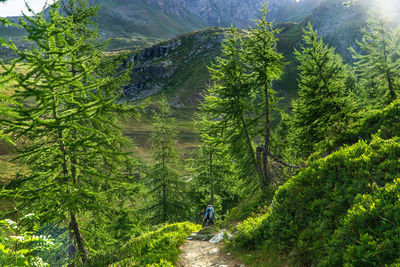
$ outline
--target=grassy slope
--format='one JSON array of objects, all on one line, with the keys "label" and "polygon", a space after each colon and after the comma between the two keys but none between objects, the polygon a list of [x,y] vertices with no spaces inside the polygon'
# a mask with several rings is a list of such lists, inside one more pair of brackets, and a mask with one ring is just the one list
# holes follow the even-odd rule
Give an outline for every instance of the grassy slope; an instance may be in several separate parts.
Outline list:
[{"label": "grassy slope", "polygon": [[[156,42],[170,38],[177,35],[193,31],[207,26],[195,17],[195,16],[184,10],[179,10],[179,15],[176,10],[161,9],[151,5],[144,0],[133,0],[129,1],[119,0],[96,0],[95,3],[99,5],[99,15],[95,20],[98,24],[99,32],[102,37],[109,38],[110,42],[109,49],[134,49],[145,46],[146,44]],[[19,46],[24,46],[22,38],[25,34],[24,30],[13,27],[8,27],[0,26],[0,38],[11,39]],[[9,51],[4,49],[0,48],[0,57],[5,58],[9,58]],[[17,22],[17,18],[13,18],[13,22]]]},{"label": "grassy slope", "polygon": [[[168,41],[163,42],[157,45],[167,45],[175,42],[179,39],[182,43],[178,48],[158,58],[154,57],[147,60],[145,66],[159,66],[166,62],[172,62],[173,66],[177,68],[173,75],[168,78],[158,78],[146,73],[136,73],[133,79],[140,79],[146,75],[147,82],[158,84],[163,84],[165,92],[170,102],[179,107],[173,108],[178,132],[178,138],[177,149],[184,157],[188,157],[193,149],[198,143],[199,139],[194,129],[193,117],[199,104],[201,92],[205,89],[208,79],[207,65],[219,54],[220,46],[219,41],[221,37],[225,33],[225,29],[217,28],[212,28],[183,35]],[[125,129],[125,134],[133,138],[138,146],[135,150],[136,154],[147,162],[151,161],[150,151],[151,143],[150,145],[149,137],[152,130],[150,112],[147,112],[139,122],[129,122]],[[151,101],[157,101],[158,96],[151,97]]]}]

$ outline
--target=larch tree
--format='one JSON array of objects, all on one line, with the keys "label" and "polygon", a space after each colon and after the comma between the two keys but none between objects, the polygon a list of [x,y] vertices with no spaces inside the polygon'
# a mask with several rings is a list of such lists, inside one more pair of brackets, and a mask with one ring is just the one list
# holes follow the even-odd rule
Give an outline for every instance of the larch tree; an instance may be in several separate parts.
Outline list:
[{"label": "larch tree", "polygon": [[[8,100],[8,105],[0,122],[3,134],[18,142],[17,159],[28,167],[28,171],[24,171],[3,190],[2,194],[11,196],[15,199],[19,212],[34,212],[40,219],[42,225],[50,224],[68,228],[70,240],[68,250],[70,266],[87,263],[90,257],[84,235],[80,226],[85,221],[84,216],[105,216],[109,202],[115,195],[115,191],[132,189],[132,185],[125,182],[123,171],[132,161],[125,149],[129,142],[123,137],[118,115],[128,109],[117,101],[121,98],[120,88],[128,78],[128,72],[118,72],[109,68],[117,68],[118,64],[109,59],[105,68],[104,58],[98,45],[99,41],[98,34],[86,24],[95,12],[85,1],[71,0],[71,14],[61,15],[59,4],[51,5],[47,18],[41,13],[32,17],[24,16],[19,23],[27,32],[26,40],[35,43],[34,49],[22,51],[11,42],[3,44],[16,54],[17,58],[7,64],[0,62],[5,71],[2,75],[2,82],[13,81],[16,91]],[[22,66],[25,72],[18,71],[17,66]],[[78,12],[82,17],[76,19]]]},{"label": "larch tree", "polygon": [[154,114],[153,121],[154,130],[151,135],[152,151],[152,157],[153,163],[148,174],[148,178],[150,190],[150,203],[148,210],[151,214],[151,219],[153,224],[177,221],[183,218],[186,212],[184,199],[185,187],[185,182],[179,177],[174,168],[178,160],[178,155],[175,148],[177,139],[177,131],[175,126],[171,108],[165,96],[163,94],[159,106],[159,110]]},{"label": "larch tree", "polygon": [[[373,86],[372,90],[377,91],[377,95],[379,99],[383,100],[384,104],[390,103],[397,98],[399,88],[400,70],[399,50],[400,42],[399,30],[392,30],[385,19],[381,15],[375,14],[368,19],[366,28],[362,29],[364,35],[361,41],[357,42],[361,49],[361,53],[357,52],[354,48],[350,48],[354,59],[356,60],[355,65],[357,74],[359,75],[361,79],[368,81],[368,85]],[[371,90],[370,88],[366,88],[366,90]]]},{"label": "larch tree", "polygon": [[218,133],[220,140],[230,146],[233,155],[237,154],[236,160],[242,161],[244,167],[253,166],[252,170],[256,172],[259,184],[264,193],[267,189],[267,185],[273,182],[269,168],[269,162],[274,161],[292,167],[296,167],[282,161],[271,153],[271,121],[273,120],[272,111],[277,110],[275,92],[272,87],[273,81],[279,78],[283,68],[283,56],[276,51],[277,40],[276,35],[280,32],[271,23],[266,21],[267,8],[263,7],[262,14],[255,27],[250,29],[246,40],[242,40],[236,29],[232,28],[229,35],[222,45],[222,56],[209,69],[212,83],[205,95],[202,105],[201,112],[210,114],[210,121],[214,122],[213,128],[209,127],[210,131]]},{"label": "larch tree", "polygon": [[217,136],[213,136],[211,129],[213,129],[216,122],[210,121],[208,114],[198,113],[195,122],[195,127],[196,131],[200,136],[202,143],[194,150],[193,157],[190,163],[191,177],[192,178],[191,183],[192,187],[190,195],[196,206],[197,211],[199,211],[209,204],[213,205],[215,207],[220,205],[223,200],[230,199],[229,195],[234,187],[229,179],[234,176],[232,172],[233,166],[233,162],[229,152],[225,145],[217,140]]},{"label": "larch tree", "polygon": [[243,41],[237,30],[232,27],[226,37],[225,41],[221,43],[222,47],[222,56],[217,58],[216,62],[209,67],[211,82],[206,91],[200,110],[200,117],[202,117],[202,131],[208,133],[206,139],[213,137],[214,141],[221,143],[229,148],[229,152],[237,162],[241,162],[243,167],[244,177],[256,171],[259,178],[260,185],[263,185],[261,175],[261,171],[258,167],[254,146],[254,138],[257,134],[257,119],[252,115],[256,113],[257,104],[256,97],[249,89],[249,78],[245,63]]},{"label": "larch tree", "polygon": [[306,157],[313,153],[316,144],[322,141],[329,136],[333,136],[344,127],[347,120],[352,110],[352,105],[347,93],[346,82],[347,72],[340,56],[336,54],[334,48],[329,48],[317,34],[310,23],[304,31],[303,41],[300,50],[295,50],[295,54],[296,58],[299,63],[299,77],[298,84],[299,88],[298,97],[293,103],[291,138],[300,156]]},{"label": "larch tree", "polygon": [[277,36],[280,30],[273,27],[272,23],[267,21],[266,18],[268,12],[266,5],[262,10],[262,17],[256,21],[256,26],[250,29],[250,33],[248,38],[245,43],[245,56],[250,75],[250,90],[252,94],[263,100],[260,104],[259,110],[262,110],[260,119],[262,123],[262,128],[265,133],[261,133],[264,142],[256,148],[257,168],[262,175],[260,182],[265,192],[265,185],[272,184],[272,179],[269,166],[269,161],[278,161],[284,163],[271,153],[271,122],[273,118],[272,111],[277,108],[276,103],[276,92],[272,86],[273,81],[279,79],[284,67],[283,58],[282,54],[277,52]]}]

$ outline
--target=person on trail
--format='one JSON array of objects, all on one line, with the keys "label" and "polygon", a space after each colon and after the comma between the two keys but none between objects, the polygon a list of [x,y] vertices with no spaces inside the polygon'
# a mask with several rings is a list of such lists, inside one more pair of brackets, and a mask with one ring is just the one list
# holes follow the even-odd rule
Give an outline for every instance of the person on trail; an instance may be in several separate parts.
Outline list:
[{"label": "person on trail", "polygon": [[215,213],[213,208],[212,205],[208,205],[206,211],[206,212],[203,219],[203,226],[207,227],[208,225],[213,224],[216,222],[215,217]]}]

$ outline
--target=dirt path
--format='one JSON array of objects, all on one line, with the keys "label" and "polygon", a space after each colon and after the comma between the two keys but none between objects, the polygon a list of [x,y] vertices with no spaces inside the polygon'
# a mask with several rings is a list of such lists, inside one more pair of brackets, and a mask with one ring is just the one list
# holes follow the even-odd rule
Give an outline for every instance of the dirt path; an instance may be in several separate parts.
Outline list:
[{"label": "dirt path", "polygon": [[185,244],[181,248],[182,252],[178,266],[181,267],[244,267],[244,265],[238,262],[230,253],[222,252],[223,243],[213,244],[207,241],[195,240],[187,240]]}]

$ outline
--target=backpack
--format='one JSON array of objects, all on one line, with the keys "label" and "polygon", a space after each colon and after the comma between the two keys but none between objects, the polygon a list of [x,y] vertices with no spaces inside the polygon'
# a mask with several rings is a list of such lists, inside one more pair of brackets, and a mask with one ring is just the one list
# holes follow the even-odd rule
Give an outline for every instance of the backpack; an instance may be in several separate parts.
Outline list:
[{"label": "backpack", "polygon": [[214,212],[212,208],[210,206],[208,209],[207,207],[206,214],[206,219],[211,220],[215,219],[214,218]]}]

